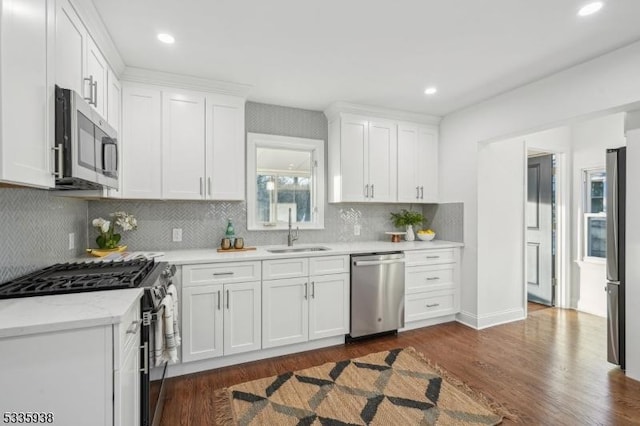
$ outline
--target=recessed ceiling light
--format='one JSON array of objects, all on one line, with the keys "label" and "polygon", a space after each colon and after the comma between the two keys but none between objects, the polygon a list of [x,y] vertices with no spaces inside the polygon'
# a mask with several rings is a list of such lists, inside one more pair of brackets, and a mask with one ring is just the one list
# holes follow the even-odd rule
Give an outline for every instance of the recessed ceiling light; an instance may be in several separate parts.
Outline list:
[{"label": "recessed ceiling light", "polygon": [[438,92],[436,87],[430,87],[426,89],[425,89],[424,93],[427,95],[432,95]]},{"label": "recessed ceiling light", "polygon": [[172,35],[164,33],[159,33],[157,36],[158,40],[164,43],[168,44],[172,44],[175,42],[175,38]]},{"label": "recessed ceiling light", "polygon": [[602,1],[596,1],[598,2],[594,2],[587,4],[581,8],[578,12],[578,16],[584,17],[595,13],[602,9],[604,5]]}]

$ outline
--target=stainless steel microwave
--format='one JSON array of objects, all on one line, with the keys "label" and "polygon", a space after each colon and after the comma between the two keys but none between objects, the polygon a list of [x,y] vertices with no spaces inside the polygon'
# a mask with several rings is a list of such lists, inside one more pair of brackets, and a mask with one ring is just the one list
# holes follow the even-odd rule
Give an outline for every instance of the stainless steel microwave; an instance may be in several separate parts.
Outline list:
[{"label": "stainless steel microwave", "polygon": [[118,188],[118,146],[117,133],[79,94],[71,90],[55,86],[55,93],[55,165],[56,189],[100,189],[104,187]]}]

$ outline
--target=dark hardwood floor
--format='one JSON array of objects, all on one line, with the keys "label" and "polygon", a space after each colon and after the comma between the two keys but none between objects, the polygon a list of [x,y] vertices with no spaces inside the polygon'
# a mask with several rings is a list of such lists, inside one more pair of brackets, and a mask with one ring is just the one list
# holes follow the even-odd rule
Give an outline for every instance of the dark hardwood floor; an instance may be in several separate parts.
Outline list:
[{"label": "dark hardwood floor", "polygon": [[[213,393],[215,389],[255,379],[398,347],[412,346],[475,390],[480,391],[518,416],[521,423],[531,425],[615,425],[640,424],[640,382],[626,378],[621,370],[606,362],[605,319],[575,311],[552,308],[529,310],[528,320],[477,331],[457,323],[449,323],[359,343],[339,346],[170,379],[167,384],[167,396],[162,426],[191,425],[214,425],[214,408]],[[506,418],[504,424],[514,424]]]}]

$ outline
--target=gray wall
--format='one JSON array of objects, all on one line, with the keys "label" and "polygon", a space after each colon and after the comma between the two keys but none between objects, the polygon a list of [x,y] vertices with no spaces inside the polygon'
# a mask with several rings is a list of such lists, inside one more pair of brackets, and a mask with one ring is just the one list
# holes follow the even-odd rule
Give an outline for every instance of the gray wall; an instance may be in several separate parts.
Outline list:
[{"label": "gray wall", "polygon": [[[73,260],[83,253],[87,243],[87,201],[54,196],[51,192],[45,190],[27,189],[0,188],[0,233],[2,241],[0,245],[0,283],[51,264]],[[75,250],[68,250],[69,233],[75,233]]]}]

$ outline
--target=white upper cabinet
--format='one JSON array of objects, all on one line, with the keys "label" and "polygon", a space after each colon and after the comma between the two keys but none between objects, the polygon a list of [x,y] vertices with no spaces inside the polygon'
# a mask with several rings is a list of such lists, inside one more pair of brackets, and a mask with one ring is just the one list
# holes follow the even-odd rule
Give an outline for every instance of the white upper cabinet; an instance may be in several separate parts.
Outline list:
[{"label": "white upper cabinet", "polygon": [[206,103],[206,198],[218,200],[245,200],[245,152],[244,129],[244,99],[229,96],[217,95],[207,95]]},{"label": "white upper cabinet", "polygon": [[431,127],[408,124],[399,124],[398,129],[398,202],[431,203],[437,202],[438,176],[438,163],[437,130]]},{"label": "white upper cabinet", "polygon": [[107,113],[107,103],[106,94],[107,90],[108,68],[107,62],[91,37],[87,37],[87,70],[85,79],[88,79],[85,91],[89,94],[84,96],[90,99],[89,103],[92,105],[101,116],[106,117]]},{"label": "white upper cabinet", "polygon": [[156,89],[126,84],[123,87],[123,116],[121,144],[123,152],[122,182],[123,196],[127,198],[137,198],[160,199],[162,195],[162,152],[161,125],[162,121],[161,112],[161,89]]},{"label": "white upper cabinet", "polygon": [[162,165],[163,199],[204,199],[205,192],[205,97],[201,95],[170,92],[162,93],[163,100],[162,123]]},{"label": "white upper cabinet", "polygon": [[86,54],[88,34],[80,19],[71,5],[67,0],[57,0],[55,32],[55,78],[56,82],[60,87],[70,89],[86,97],[84,79],[86,71]]},{"label": "white upper cabinet", "polygon": [[51,151],[53,136],[53,98],[54,94],[52,74],[53,68],[53,57],[52,44],[48,41],[53,39],[55,31],[54,20],[55,5],[52,0],[39,0],[9,1],[5,0],[0,2],[2,8],[0,14],[0,106],[0,181],[46,188],[54,185],[51,163],[52,159]]},{"label": "white upper cabinet", "polygon": [[329,151],[329,172],[330,178],[329,185],[330,189],[329,200],[333,202],[361,202],[366,201],[389,202],[396,201],[397,136],[396,124],[381,120],[372,120],[362,117],[345,114],[330,124]]}]

